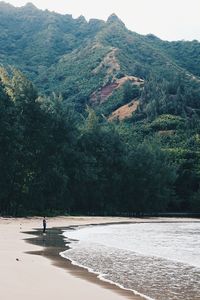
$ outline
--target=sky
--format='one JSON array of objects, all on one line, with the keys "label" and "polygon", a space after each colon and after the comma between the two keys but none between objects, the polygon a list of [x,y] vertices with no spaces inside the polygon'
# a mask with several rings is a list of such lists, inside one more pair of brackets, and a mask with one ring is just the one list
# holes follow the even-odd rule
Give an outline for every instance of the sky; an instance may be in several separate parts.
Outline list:
[{"label": "sky", "polygon": [[95,18],[105,20],[113,13],[117,14],[120,19],[124,22],[127,28],[141,34],[147,34],[151,33],[165,40],[193,40],[195,39],[200,41],[200,0],[57,0],[53,1],[49,0],[4,0],[15,6],[22,6],[28,2],[32,2],[36,6],[41,9],[46,9],[64,14],[71,14],[75,18],[82,15],[88,20],[91,18]]}]

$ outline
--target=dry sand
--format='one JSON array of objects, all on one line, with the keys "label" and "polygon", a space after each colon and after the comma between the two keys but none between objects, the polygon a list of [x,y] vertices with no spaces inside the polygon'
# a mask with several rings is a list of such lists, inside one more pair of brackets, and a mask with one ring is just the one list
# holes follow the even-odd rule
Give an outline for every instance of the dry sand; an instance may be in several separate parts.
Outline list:
[{"label": "dry sand", "polygon": [[[72,272],[66,268],[61,268],[53,264],[51,260],[45,256],[30,254],[25,252],[43,251],[42,247],[27,243],[24,239],[34,236],[23,233],[25,231],[33,231],[34,228],[40,228],[42,224],[42,218],[24,218],[20,219],[4,218],[0,218],[0,296],[2,300],[48,300],[60,300],[64,299],[77,300],[109,300],[142,299],[138,296],[121,290],[113,285],[103,283],[99,280],[87,280],[92,277],[87,275],[87,271],[82,271],[86,276],[74,276],[75,272]],[[49,218],[47,221],[47,227],[64,227],[72,225],[96,224],[114,222],[137,222],[142,220],[123,218],[79,217],[75,218],[69,217],[60,217],[56,218]],[[151,221],[159,221],[157,219]],[[144,219],[142,221],[149,221]]]}]

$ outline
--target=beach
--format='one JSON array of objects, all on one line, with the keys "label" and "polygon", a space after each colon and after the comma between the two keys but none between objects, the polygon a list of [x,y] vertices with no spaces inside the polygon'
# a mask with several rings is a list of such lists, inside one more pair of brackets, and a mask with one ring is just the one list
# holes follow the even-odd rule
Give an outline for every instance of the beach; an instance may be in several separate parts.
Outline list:
[{"label": "beach", "polygon": [[[4,300],[23,300],[27,299],[31,300],[42,299],[54,300],[71,299],[77,300],[81,299],[96,300],[106,300],[141,299],[140,297],[128,294],[124,291],[112,285],[104,283],[97,279],[88,278],[87,271],[84,271],[85,277],[74,270],[74,272],[66,267],[62,268],[62,266],[54,263],[51,259],[42,255],[29,254],[32,252],[43,251],[43,247],[34,245],[25,241],[28,238],[33,238],[33,235],[26,233],[42,227],[42,218],[21,218],[17,219],[9,218],[1,218],[0,221],[0,284],[1,298]],[[58,227],[64,227],[74,225],[99,224],[113,222],[130,222],[130,219],[118,218],[81,218],[59,217],[57,218],[49,218],[47,221],[47,228]]]},{"label": "beach", "polygon": [[[63,228],[68,228],[71,226],[79,226],[99,224],[133,223],[173,222],[185,222],[185,219],[162,218],[140,219],[133,218],[89,217],[56,217],[47,219],[47,234],[43,237],[42,230],[42,218],[38,217],[33,218],[0,218],[0,265],[1,269],[0,276],[0,286],[1,296],[3,300],[23,300],[28,299],[32,300],[39,299],[51,300],[56,299],[69,299],[77,300],[81,299],[96,300],[123,300],[127,299],[140,300],[144,299],[142,296],[136,295],[131,291],[127,291],[107,282],[102,281],[98,279],[96,274],[93,274],[82,268],[72,265],[69,261],[58,254],[67,248],[61,234]],[[188,222],[193,222],[195,219],[187,219]]]}]

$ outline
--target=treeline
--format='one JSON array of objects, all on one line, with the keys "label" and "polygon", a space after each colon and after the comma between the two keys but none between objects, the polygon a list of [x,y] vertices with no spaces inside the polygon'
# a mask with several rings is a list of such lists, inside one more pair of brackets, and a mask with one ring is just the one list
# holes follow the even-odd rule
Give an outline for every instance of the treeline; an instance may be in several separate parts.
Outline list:
[{"label": "treeline", "polygon": [[[189,194],[187,199],[183,199],[189,203],[183,207],[183,201],[179,196],[182,179],[177,172],[177,162],[172,159],[167,151],[163,151],[155,139],[141,139],[141,133],[122,125],[111,124],[104,119],[96,115],[93,109],[87,108],[85,114],[79,114],[69,107],[61,96],[53,94],[51,97],[39,96],[36,89],[22,74],[15,70],[7,73],[2,69],[0,75],[0,171],[0,214],[15,216],[33,214],[70,213],[93,214],[108,214],[112,215],[137,212],[188,211],[198,211],[198,192]],[[196,192],[199,187],[195,187]]]}]

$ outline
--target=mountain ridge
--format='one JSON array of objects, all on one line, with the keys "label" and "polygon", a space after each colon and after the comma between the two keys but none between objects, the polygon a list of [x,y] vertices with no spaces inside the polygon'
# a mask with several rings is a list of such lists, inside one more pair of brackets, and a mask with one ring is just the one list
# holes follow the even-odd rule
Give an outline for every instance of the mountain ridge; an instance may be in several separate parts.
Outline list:
[{"label": "mountain ridge", "polygon": [[[18,8],[1,1],[0,6],[0,15],[1,19],[0,28],[1,32],[0,37],[0,64],[4,66],[13,65],[24,73],[28,78],[34,82],[41,92],[49,94],[53,92],[61,93],[68,103],[73,103],[79,110],[84,109],[85,105],[91,103],[94,94],[98,95],[104,89],[111,85],[115,86],[118,79],[128,76],[133,76],[144,80],[146,86],[150,82],[152,77],[159,78],[158,89],[161,81],[171,84],[171,78],[182,77],[185,85],[187,80],[196,80],[198,85],[200,73],[200,65],[198,61],[200,53],[200,43],[196,41],[192,42],[169,42],[163,41],[151,34],[145,36],[128,30],[116,14],[111,14],[106,21],[95,19],[86,20],[83,16],[73,19],[71,15],[64,15],[36,8],[33,4],[29,3],[22,7]],[[133,100],[123,98],[123,90],[127,88],[114,89],[105,102],[99,101],[101,110],[108,116],[116,109]],[[139,107],[147,116],[148,105],[155,99],[144,99],[144,92],[140,89],[134,93],[142,95]],[[167,108],[164,112],[169,113],[171,108]],[[135,89],[130,84],[129,89]]]},{"label": "mountain ridge", "polygon": [[198,212],[200,207],[200,80],[200,43],[196,41],[190,42],[179,41],[175,42],[164,41],[150,34],[145,36],[129,30],[116,15],[111,15],[106,22],[92,19],[87,21],[82,16],[74,20],[71,15],[63,15],[53,12],[40,10],[30,5],[20,9],[0,3],[0,66],[0,100],[1,106],[0,115],[1,135],[0,159],[1,167],[0,178],[2,189],[0,189],[0,209],[6,215],[11,214],[15,215],[39,212],[43,214],[57,212],[69,212],[111,215],[120,213],[132,216],[135,211],[137,215],[146,211],[150,213],[163,211],[190,212]]}]

